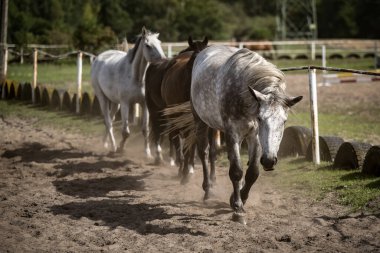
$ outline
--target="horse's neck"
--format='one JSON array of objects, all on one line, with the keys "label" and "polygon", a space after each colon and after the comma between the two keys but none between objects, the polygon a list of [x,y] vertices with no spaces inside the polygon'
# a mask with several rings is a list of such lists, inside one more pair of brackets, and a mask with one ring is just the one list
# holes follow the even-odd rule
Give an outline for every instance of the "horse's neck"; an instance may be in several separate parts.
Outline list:
[{"label": "horse's neck", "polygon": [[136,81],[139,85],[144,85],[144,81],[143,81],[146,69],[148,65],[148,63],[144,57],[143,52],[143,46],[141,45],[139,45],[135,54],[135,56],[131,64],[132,75],[132,79]]}]

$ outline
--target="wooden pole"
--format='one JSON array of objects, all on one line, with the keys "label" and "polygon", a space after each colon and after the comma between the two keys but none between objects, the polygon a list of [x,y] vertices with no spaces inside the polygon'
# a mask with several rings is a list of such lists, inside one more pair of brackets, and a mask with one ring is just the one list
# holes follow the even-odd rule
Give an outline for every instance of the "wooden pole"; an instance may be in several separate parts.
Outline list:
[{"label": "wooden pole", "polygon": [[309,69],[309,81],[310,103],[311,117],[312,139],[312,144],[313,162],[318,165],[320,164],[319,140],[318,114],[317,97],[317,90],[316,73],[316,69]]},{"label": "wooden pole", "polygon": [[317,50],[315,50],[316,46],[315,41],[312,41],[311,44],[311,60],[313,60],[314,62],[316,53],[315,51]]},{"label": "wooden pole", "polygon": [[24,58],[23,55],[24,57],[24,52],[23,47],[21,47],[20,52],[20,64],[23,64],[24,62]]},{"label": "wooden pole", "polygon": [[82,58],[83,54],[80,50],[78,53],[77,60],[77,92],[76,109],[76,113],[79,114],[80,112],[80,105],[82,89]]},{"label": "wooden pole", "polygon": [[1,64],[0,82],[5,82],[7,74],[7,37],[8,17],[8,0],[1,0],[1,35],[0,42],[1,46],[0,55],[1,60],[0,64]]},{"label": "wooden pole", "polygon": [[[3,51],[3,55],[4,59],[3,57],[2,74],[1,72],[2,76],[2,82],[5,84],[7,73],[7,68],[8,54],[8,50],[6,46],[5,46]],[[5,97],[5,93],[3,90],[1,97],[3,100]]]},{"label": "wooden pole", "polygon": [[37,86],[37,78],[38,70],[37,72],[38,64],[38,51],[35,47],[34,49],[33,54],[33,74],[32,91],[32,102],[34,105],[36,101],[35,94],[35,90]]},{"label": "wooden pole", "polygon": [[172,56],[172,44],[168,44],[168,58],[171,58]]},{"label": "wooden pole", "polygon": [[[322,45],[322,67],[325,68],[326,66],[326,46],[324,45]],[[325,76],[326,74],[326,70],[323,70],[323,76],[322,74],[323,80],[323,85],[326,86],[326,80]]]},{"label": "wooden pole", "polygon": [[377,54],[378,52],[377,53],[378,49],[378,44],[376,40],[375,39],[374,46],[374,69],[377,69],[379,64],[380,64],[378,61],[378,59],[379,59]]}]

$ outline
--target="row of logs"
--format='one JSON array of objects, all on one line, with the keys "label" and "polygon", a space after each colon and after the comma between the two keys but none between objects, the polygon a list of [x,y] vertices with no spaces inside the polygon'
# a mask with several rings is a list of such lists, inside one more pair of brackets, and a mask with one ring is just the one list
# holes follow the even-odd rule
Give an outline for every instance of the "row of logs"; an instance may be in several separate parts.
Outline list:
[{"label": "row of logs", "polygon": [[[51,89],[46,87],[38,86],[35,89],[35,104],[48,107],[55,110],[62,110],[72,112],[76,112],[76,106],[77,94],[72,94],[65,90],[61,89]],[[30,83],[10,83],[6,82],[0,85],[1,97],[5,99],[13,99],[25,101],[32,101],[32,87]],[[81,93],[80,108],[80,114],[85,115],[101,116],[101,112],[99,102],[96,96],[92,97],[86,92]]]},{"label": "row of logs", "polygon": [[[364,173],[377,176],[380,176],[380,145],[371,146],[371,144],[351,141],[345,142],[342,138],[334,136],[319,136],[320,156],[321,161],[325,161],[333,163],[333,168],[346,169],[360,169]],[[306,160],[311,161],[313,160],[312,153],[312,146],[311,144],[312,134],[310,129],[300,126],[290,126],[285,129],[282,141],[280,145],[279,152],[279,157],[296,156],[305,156]]]}]

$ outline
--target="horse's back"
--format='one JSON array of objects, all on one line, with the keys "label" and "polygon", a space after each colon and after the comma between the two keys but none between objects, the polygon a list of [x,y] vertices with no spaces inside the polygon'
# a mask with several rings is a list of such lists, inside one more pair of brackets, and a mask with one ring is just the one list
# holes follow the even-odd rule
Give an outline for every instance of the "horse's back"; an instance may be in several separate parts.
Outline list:
[{"label": "horse's back", "polygon": [[122,51],[114,50],[107,50],[96,57],[91,66],[91,82],[97,96],[103,95],[104,94],[107,98],[115,103],[120,103],[120,89],[126,81],[128,73],[128,63],[126,60],[127,53]]},{"label": "horse's back", "polygon": [[224,125],[220,111],[220,101],[219,92],[217,89],[217,85],[218,81],[217,78],[219,70],[224,64],[238,49],[238,48],[223,46],[210,46],[199,53],[199,54],[195,60],[192,73],[191,92],[191,97],[194,108],[201,119],[211,127],[216,129],[223,130]]},{"label": "horse's back", "polygon": [[193,52],[189,51],[181,54],[172,59],[166,71],[162,84],[161,89],[161,93],[164,100],[167,105],[170,105],[182,103],[189,101],[190,97],[191,73],[191,67],[187,66]]}]

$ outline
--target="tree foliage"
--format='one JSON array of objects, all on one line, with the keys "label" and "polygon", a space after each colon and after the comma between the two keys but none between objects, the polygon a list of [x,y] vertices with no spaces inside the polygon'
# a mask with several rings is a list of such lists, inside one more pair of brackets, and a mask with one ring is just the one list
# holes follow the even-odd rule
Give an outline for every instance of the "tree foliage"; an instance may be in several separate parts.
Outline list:
[{"label": "tree foliage", "polygon": [[[8,42],[20,45],[33,43],[54,44],[67,44],[73,47],[85,50],[99,50],[106,47],[110,47],[127,37],[129,41],[133,41],[143,26],[155,32],[160,32],[160,40],[165,41],[185,41],[189,35],[201,39],[205,35],[214,40],[271,40],[275,38],[276,24],[276,1],[258,0],[117,0],[11,0],[9,4],[9,13]],[[318,28],[318,38],[380,38],[380,30],[377,26],[380,22],[380,0],[317,0]]]}]

